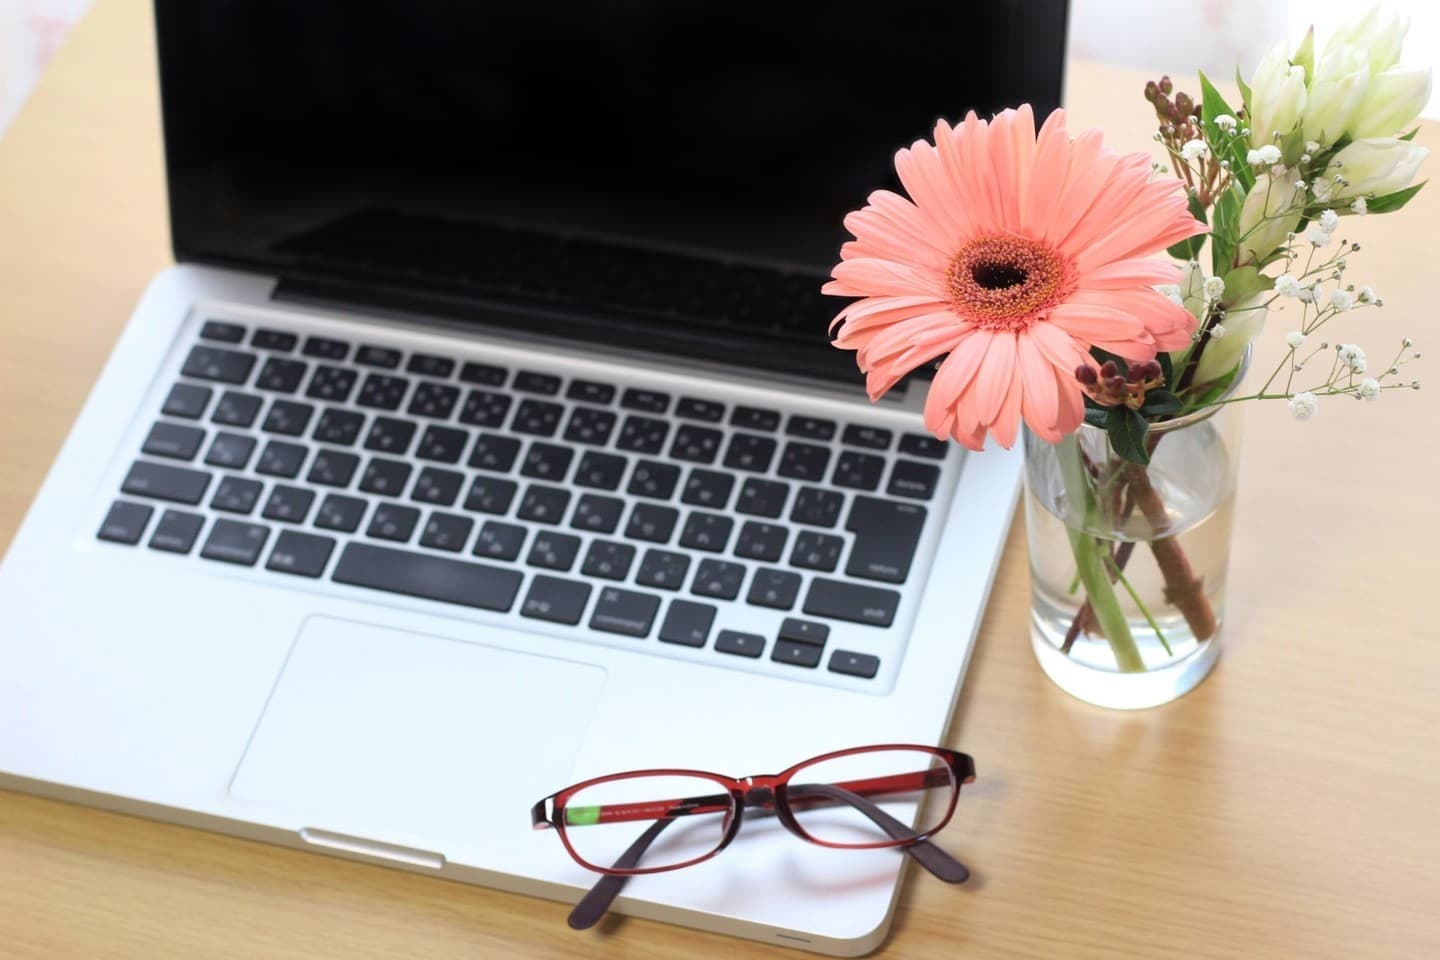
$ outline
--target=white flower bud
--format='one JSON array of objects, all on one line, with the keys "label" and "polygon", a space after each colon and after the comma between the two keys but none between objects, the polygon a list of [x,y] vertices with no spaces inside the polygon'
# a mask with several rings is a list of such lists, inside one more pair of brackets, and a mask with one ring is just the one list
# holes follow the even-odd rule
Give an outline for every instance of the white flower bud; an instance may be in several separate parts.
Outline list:
[{"label": "white flower bud", "polygon": [[1203,139],[1193,139],[1182,145],[1180,152],[1182,159],[1188,162],[1193,162],[1208,155],[1208,147]]},{"label": "white flower bud", "polygon": [[1318,413],[1318,400],[1313,393],[1308,391],[1291,396],[1288,402],[1289,408],[1296,419],[1303,422],[1314,418]]},{"label": "white flower bud", "polygon": [[1350,208],[1353,213],[1362,216],[1368,214],[1368,206],[1365,197],[1358,197],[1350,204]]},{"label": "white flower bud", "polygon": [[1302,346],[1306,340],[1306,335],[1298,331],[1291,331],[1285,335],[1285,342],[1293,349],[1297,349]]},{"label": "white flower bud", "polygon": [[1251,95],[1249,123],[1252,143],[1271,145],[1276,136],[1285,136],[1293,130],[1306,107],[1307,95],[1304,66],[1291,65],[1289,55],[1283,46],[1275,46],[1263,57],[1250,81]]},{"label": "white flower bud", "polygon": [[1307,229],[1306,236],[1308,241],[1315,247],[1322,247],[1328,245],[1331,241],[1331,234],[1327,231],[1319,224],[1313,224]]},{"label": "white flower bud", "polygon": [[1333,49],[1328,47],[1309,85],[1306,105],[1302,119],[1302,129],[1307,140],[1325,144],[1335,143],[1345,134],[1365,97],[1370,77],[1369,60],[1364,49],[1350,46],[1341,46]]},{"label": "white flower bud", "polygon": [[1378,381],[1372,378],[1366,378],[1359,386],[1357,390],[1357,396],[1364,400],[1373,401],[1377,400],[1381,394],[1381,387]]},{"label": "white flower bud", "polygon": [[[1408,186],[1413,179],[1420,165],[1430,152],[1427,148],[1393,138],[1377,137],[1357,140],[1345,147],[1332,160],[1326,172],[1337,176],[1340,185],[1332,193],[1334,200],[1346,200],[1359,196],[1383,196]],[[1317,190],[1316,199],[1321,199]]]},{"label": "white flower bud", "polygon": [[1290,192],[1279,188],[1272,189],[1269,175],[1260,175],[1245,199],[1239,221],[1240,250],[1236,261],[1239,266],[1263,260],[1277,249],[1287,244],[1287,235],[1295,230],[1300,220],[1301,212]]},{"label": "white flower bud", "polygon": [[1327,55],[1333,50],[1347,45],[1366,51],[1372,75],[1388,70],[1397,63],[1409,24],[1408,19],[1373,3],[1363,13],[1339,26],[1331,35],[1325,47]]},{"label": "white flower bud", "polygon": [[1373,290],[1370,286],[1362,286],[1357,294],[1357,300],[1361,303],[1372,303],[1376,301],[1376,296]]},{"label": "white flower bud", "polygon": [[1222,114],[1214,118],[1215,125],[1222,131],[1227,134],[1232,134],[1236,131],[1238,123],[1237,119],[1233,116],[1226,114]]},{"label": "white flower bud", "polygon": [[1196,368],[1195,378],[1197,383],[1206,383],[1224,376],[1238,364],[1245,349],[1263,330],[1268,312],[1263,304],[1268,297],[1268,292],[1262,292],[1229,309],[1224,324],[1215,324],[1210,329],[1212,340],[1201,355]]},{"label": "white flower bud", "polygon": [[1432,80],[1431,70],[1406,70],[1392,69],[1376,75],[1370,80],[1364,96],[1350,123],[1349,132],[1352,139],[1392,136],[1403,132],[1412,123],[1430,99]]},{"label": "white flower bud", "polygon": [[1348,364],[1351,374],[1363,374],[1367,368],[1367,358],[1363,349],[1355,344],[1338,344],[1337,351],[1341,361]]}]

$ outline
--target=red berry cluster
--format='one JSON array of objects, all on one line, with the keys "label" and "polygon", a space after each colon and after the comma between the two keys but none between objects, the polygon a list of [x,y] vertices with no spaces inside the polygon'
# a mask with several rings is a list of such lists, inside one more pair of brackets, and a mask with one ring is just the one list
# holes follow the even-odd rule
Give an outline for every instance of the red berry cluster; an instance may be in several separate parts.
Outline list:
[{"label": "red berry cluster", "polygon": [[1122,404],[1137,410],[1144,406],[1146,391],[1162,386],[1164,382],[1161,366],[1153,360],[1128,365],[1128,369],[1122,374],[1115,361],[1106,361],[1097,369],[1087,364],[1076,367],[1075,377],[1092,399],[1101,406],[1114,406]]}]

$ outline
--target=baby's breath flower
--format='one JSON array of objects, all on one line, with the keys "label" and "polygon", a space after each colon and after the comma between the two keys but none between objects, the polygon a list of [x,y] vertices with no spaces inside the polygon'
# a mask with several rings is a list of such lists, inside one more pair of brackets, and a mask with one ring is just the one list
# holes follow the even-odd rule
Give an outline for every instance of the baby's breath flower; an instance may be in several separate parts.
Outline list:
[{"label": "baby's breath flower", "polygon": [[1291,331],[1285,335],[1285,342],[1293,349],[1297,349],[1305,343],[1306,335],[1299,331]]},{"label": "baby's breath flower", "polygon": [[1381,394],[1381,387],[1377,380],[1372,378],[1368,378],[1363,380],[1357,389],[1357,396],[1362,399],[1373,402],[1379,398]]},{"label": "baby's breath flower", "polygon": [[1363,197],[1358,197],[1349,205],[1352,212],[1358,215],[1366,215],[1368,212],[1366,199]]},{"label": "baby's breath flower", "polygon": [[1308,186],[1305,180],[1301,179],[1297,179],[1294,184],[1294,187],[1297,192],[1304,192]]},{"label": "baby's breath flower", "polygon": [[1227,134],[1233,134],[1237,128],[1238,122],[1236,118],[1227,114],[1222,114],[1215,117],[1214,122],[1217,127]]},{"label": "baby's breath flower", "polygon": [[1183,298],[1179,284],[1164,284],[1156,287],[1157,291],[1177,305],[1183,305]]},{"label": "baby's breath flower", "polygon": [[1305,142],[1304,147],[1306,152],[1313,155],[1319,152],[1321,145],[1319,142],[1311,140]]},{"label": "baby's breath flower", "polygon": [[1283,274],[1276,278],[1274,284],[1274,289],[1276,293],[1282,296],[1296,297],[1300,291],[1300,285],[1298,280],[1288,274]]},{"label": "baby's breath flower", "polygon": [[1208,147],[1204,140],[1200,139],[1193,139],[1182,145],[1180,153],[1182,158],[1188,162],[1193,162],[1208,155]]},{"label": "baby's breath flower", "polygon": [[1338,225],[1339,219],[1338,214],[1332,209],[1327,209],[1320,214],[1318,221],[1321,228],[1328,233],[1333,232]]},{"label": "baby's breath flower", "polygon": [[1210,336],[1215,339],[1222,339],[1228,332],[1226,328],[1223,324],[1217,322],[1209,328]]},{"label": "baby's breath flower", "polygon": [[1357,301],[1361,303],[1372,303],[1376,301],[1376,296],[1373,290],[1370,286],[1362,286],[1356,295]]},{"label": "baby's breath flower", "polygon": [[1330,294],[1330,303],[1336,310],[1341,312],[1350,310],[1353,305],[1353,295],[1344,289],[1337,289]]},{"label": "baby's breath flower", "polygon": [[1347,363],[1351,373],[1356,375],[1365,373],[1367,368],[1367,357],[1362,348],[1355,344],[1342,343],[1336,346],[1341,361]]},{"label": "baby's breath flower", "polygon": [[1203,292],[1206,299],[1214,300],[1219,298],[1224,294],[1225,286],[1224,279],[1217,277],[1210,277],[1205,280],[1203,286]]},{"label": "baby's breath flower", "polygon": [[1282,153],[1279,147],[1273,144],[1267,144],[1259,148],[1248,151],[1247,160],[1253,165],[1258,164],[1271,165],[1279,163],[1282,157]]},{"label": "baby's breath flower", "polygon": [[1330,182],[1321,177],[1317,177],[1311,186],[1312,193],[1317,201],[1324,202],[1329,199],[1333,189]]},{"label": "baby's breath flower", "polygon": [[1306,238],[1313,246],[1320,247],[1328,245],[1331,241],[1331,234],[1319,224],[1313,224],[1306,230]]},{"label": "baby's breath flower", "polygon": [[1289,408],[1298,421],[1307,421],[1315,417],[1318,413],[1318,398],[1311,392],[1306,391],[1291,396],[1288,402]]}]

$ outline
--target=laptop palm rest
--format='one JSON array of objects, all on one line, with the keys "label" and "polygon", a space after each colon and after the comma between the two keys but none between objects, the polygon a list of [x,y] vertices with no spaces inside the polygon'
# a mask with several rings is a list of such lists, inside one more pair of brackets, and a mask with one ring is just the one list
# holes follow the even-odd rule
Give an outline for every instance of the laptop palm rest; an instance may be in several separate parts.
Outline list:
[{"label": "laptop palm rest", "polygon": [[486,645],[315,616],[304,623],[229,787],[233,798],[285,809],[298,815],[303,837],[356,836],[448,853],[458,844],[507,849],[529,839],[528,808],[537,798],[565,785],[607,675],[597,666],[545,658]]}]

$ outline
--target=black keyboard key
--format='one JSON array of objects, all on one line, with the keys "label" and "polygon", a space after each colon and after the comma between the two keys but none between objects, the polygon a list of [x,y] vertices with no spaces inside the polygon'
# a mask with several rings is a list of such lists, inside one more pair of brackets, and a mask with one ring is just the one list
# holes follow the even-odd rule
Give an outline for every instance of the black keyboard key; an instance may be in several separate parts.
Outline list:
[{"label": "black keyboard key", "polygon": [[345,546],[332,576],[333,581],[432,600],[503,612],[511,609],[523,577],[517,571],[476,563],[388,548],[360,542],[351,542]]},{"label": "black keyboard key", "polygon": [[730,420],[731,425],[745,429],[772,432],[778,429],[780,422],[780,415],[778,411],[747,406],[736,406],[732,412]]},{"label": "black keyboard key", "polygon": [[907,433],[902,435],[899,446],[899,453],[930,459],[943,460],[948,452],[948,443],[931,436]]},{"label": "black keyboard key", "polygon": [[262,431],[287,436],[301,436],[308,426],[315,409],[312,405],[289,401],[276,400],[272,404],[261,427]]},{"label": "black keyboard key", "polygon": [[264,486],[259,481],[233,476],[226,476],[222,480],[210,502],[211,509],[240,514],[250,514],[254,509]]},{"label": "black keyboard key", "polygon": [[437,426],[428,426],[421,437],[414,454],[417,458],[453,464],[459,462],[469,441],[469,431],[453,428]]},{"label": "black keyboard key", "polygon": [[288,352],[293,351],[297,343],[296,335],[281,331],[261,328],[254,331],[250,343],[252,347],[280,352]]},{"label": "black keyboard key", "polygon": [[837,567],[844,544],[843,538],[837,536],[806,530],[798,535],[789,561],[791,565],[799,568],[829,572],[833,572]]},{"label": "black keyboard key", "polygon": [[561,405],[539,400],[528,399],[521,402],[511,423],[512,432],[544,437],[550,437],[556,434],[564,409]]},{"label": "black keyboard key", "polygon": [[732,437],[725,456],[724,465],[729,468],[759,473],[767,472],[774,455],[777,445],[773,438],[744,433],[735,433]]},{"label": "black keyboard key", "polygon": [[584,493],[580,498],[570,524],[573,528],[594,533],[611,533],[617,528],[625,503],[620,499]]},{"label": "black keyboard key", "polygon": [[710,605],[679,599],[671,601],[659,633],[659,639],[664,642],[699,648],[706,644],[716,615],[716,608]]},{"label": "black keyboard key", "polygon": [[358,486],[361,492],[397,497],[401,495],[408,481],[412,471],[411,465],[405,462],[376,457],[372,457],[367,464]]},{"label": "black keyboard key", "polygon": [[828,441],[833,438],[837,430],[837,423],[831,420],[800,415],[792,415],[787,422],[785,431],[787,435],[795,436],[815,440]]},{"label": "black keyboard key", "polygon": [[237,324],[212,320],[204,323],[199,333],[199,338],[221,342],[239,343],[243,340],[245,332],[244,328]]},{"label": "black keyboard key", "polygon": [[640,459],[636,464],[626,491],[631,495],[653,499],[666,500],[671,497],[679,480],[680,468],[675,465]]},{"label": "black keyboard key", "polygon": [[652,413],[663,413],[668,409],[670,402],[670,395],[659,391],[631,388],[624,391],[621,398],[620,405],[625,408]]},{"label": "black keyboard key", "polygon": [[600,591],[589,625],[592,629],[634,637],[646,637],[651,630],[660,602],[657,596],[605,586]]},{"label": "black keyboard key", "polygon": [[677,404],[676,413],[678,417],[706,422],[718,423],[723,419],[725,408],[723,404],[716,401],[687,397],[682,397]]},{"label": "black keyboard key", "polygon": [[606,446],[617,421],[617,415],[611,411],[585,407],[576,407],[573,411],[564,432],[564,437],[567,441],[596,446]]},{"label": "black keyboard key", "polygon": [[317,366],[304,394],[309,398],[338,403],[343,403],[347,401],[358,379],[358,373],[352,369],[323,365]]},{"label": "black keyboard key", "polygon": [[672,508],[640,502],[633,507],[624,535],[628,538],[658,543],[667,543],[678,520],[678,511]]},{"label": "black keyboard key", "polygon": [[137,460],[132,466],[122,484],[122,493],[193,505],[200,504],[211,480],[211,473]]},{"label": "black keyboard key", "polygon": [[577,468],[573,483],[578,486],[610,490],[617,489],[629,462],[624,457],[591,451],[583,455]]},{"label": "black keyboard key", "polygon": [[335,540],[327,537],[284,529],[280,534],[266,564],[269,570],[317,579],[324,571],[335,546]]},{"label": "black keyboard key", "polygon": [[670,449],[669,458],[682,461],[707,464],[713,463],[718,455],[723,435],[719,430],[685,424],[679,427]]},{"label": "black keyboard key", "polygon": [[354,444],[364,423],[364,415],[356,412],[328,407],[321,415],[312,436],[318,442],[341,446],[350,446]]},{"label": "black keyboard key", "polygon": [[152,426],[142,447],[142,452],[150,455],[188,461],[194,459],[206,437],[205,431],[199,428],[159,421]]},{"label": "black keyboard key", "polygon": [[269,536],[269,528],[261,525],[219,518],[213,525],[201,552],[201,557],[239,565],[252,566],[257,562]]},{"label": "black keyboard key", "polygon": [[622,426],[616,445],[620,450],[646,454],[658,454],[662,450],[669,431],[669,424],[665,421],[633,415],[627,417]]},{"label": "black keyboard key", "polygon": [[251,436],[221,431],[217,433],[209,448],[204,461],[207,465],[229,469],[242,470],[247,466],[257,445],[256,439]]},{"label": "black keyboard key", "polygon": [[772,650],[771,659],[776,662],[808,668],[814,668],[819,664],[823,651],[821,647],[781,639],[777,640]]},{"label": "black keyboard key", "polygon": [[889,430],[877,427],[852,424],[848,424],[842,434],[841,441],[844,445],[876,450],[888,450],[893,440],[893,433]]},{"label": "black keyboard key", "polygon": [[631,545],[601,540],[592,540],[581,566],[581,573],[586,576],[621,581],[627,577],[636,553],[636,548]]},{"label": "black keyboard key", "polygon": [[416,432],[416,425],[412,422],[381,416],[377,416],[374,420],[363,444],[365,449],[378,452],[402,455],[407,451]]},{"label": "black keyboard key", "polygon": [[520,610],[522,616],[570,625],[578,624],[588,601],[591,589],[589,584],[570,581],[544,575],[535,575]]},{"label": "black keyboard key", "polygon": [[503,368],[491,365],[472,362],[468,362],[462,365],[459,379],[464,382],[482,386],[500,386],[504,384],[508,376],[508,372]]},{"label": "black keyboard key", "polygon": [[262,513],[263,519],[300,524],[306,520],[315,499],[315,492],[301,488],[278,484],[273,487]]},{"label": "black keyboard key", "polygon": [[98,538],[103,540],[130,545],[136,544],[140,539],[153,513],[153,506],[123,501],[115,501],[109,510],[97,534]]},{"label": "black keyboard key", "polygon": [[717,553],[725,551],[733,528],[733,521],[730,517],[698,511],[693,511],[688,517],[680,535],[679,545],[687,548]]},{"label": "black keyboard key", "polygon": [[342,362],[349,353],[349,345],[343,341],[315,336],[310,336],[306,341],[302,349],[304,355],[316,358]]},{"label": "black keyboard key", "polygon": [[503,515],[508,512],[518,490],[517,484],[509,480],[492,477],[479,476],[474,479],[463,505],[465,510],[495,515]]},{"label": "black keyboard key", "polygon": [[270,357],[266,361],[259,374],[254,385],[258,389],[281,393],[294,393],[299,387],[308,368],[305,362],[274,357]]},{"label": "black keyboard key", "polygon": [[521,446],[520,441],[511,437],[481,433],[477,437],[467,464],[473,468],[499,473],[507,472],[513,467]]},{"label": "black keyboard key", "polygon": [[831,482],[835,486],[859,490],[872,491],[878,488],[885,463],[883,457],[846,450],[841,453]]},{"label": "black keyboard key", "polygon": [[815,482],[823,481],[830,461],[830,448],[801,442],[790,442],[785,446],[777,472],[780,476],[790,478]]},{"label": "black keyboard key", "polygon": [[307,482],[342,488],[349,485],[359,464],[359,457],[352,454],[322,449],[316,455],[307,476]]},{"label": "black keyboard key", "polygon": [[360,348],[355,357],[354,362],[361,365],[390,369],[394,369],[399,366],[401,358],[401,352],[392,349],[369,345],[365,345]]},{"label": "black keyboard key", "polygon": [[464,475],[458,472],[432,467],[425,467],[421,471],[411,492],[411,499],[423,503],[442,506],[452,506],[458,499],[464,480]]},{"label": "black keyboard key", "polygon": [[931,499],[935,491],[940,471],[937,465],[908,460],[897,460],[892,469],[886,492],[892,495],[925,500]]},{"label": "black keyboard key", "polygon": [[717,637],[715,647],[716,651],[724,653],[752,658],[758,658],[763,651],[766,641],[764,637],[759,635],[729,630],[721,630]]},{"label": "black keyboard key", "polygon": [[407,409],[408,414],[446,421],[451,416],[459,400],[461,390],[455,386],[425,381],[421,381],[417,386]]},{"label": "black keyboard key", "polygon": [[503,423],[513,400],[507,395],[481,390],[472,390],[468,395],[459,417],[460,422],[468,425],[486,427],[498,427]]},{"label": "black keyboard key", "polygon": [[670,590],[678,590],[682,587],[690,565],[690,558],[683,554],[651,548],[646,550],[636,577],[636,582],[641,585]]},{"label": "black keyboard key", "polygon": [[440,379],[448,379],[455,370],[455,361],[448,358],[422,353],[416,353],[411,355],[406,365],[407,372]]},{"label": "black keyboard key", "polygon": [[878,656],[842,650],[834,650],[828,664],[828,671],[865,679],[872,679],[877,675],[880,662]]},{"label": "black keyboard key", "polygon": [[253,354],[220,348],[197,345],[190,350],[181,372],[186,377],[240,385],[247,381],[257,359]]},{"label": "black keyboard key", "polygon": [[293,478],[298,476],[308,453],[307,448],[301,445],[280,441],[269,441],[262,451],[255,469],[257,473],[286,478]]},{"label": "black keyboard key", "polygon": [[228,426],[249,427],[254,423],[262,403],[259,397],[234,391],[226,391],[221,397],[211,418],[212,422]]},{"label": "black keyboard key", "polygon": [[527,533],[524,527],[496,521],[487,521],[482,527],[473,550],[474,555],[509,561],[513,561],[518,557]]},{"label": "black keyboard key", "polygon": [[366,501],[358,498],[334,494],[329,494],[322,502],[315,520],[316,527],[350,533],[355,532],[359,527],[367,506]]},{"label": "black keyboard key", "polygon": [[852,583],[816,577],[812,581],[802,609],[808,615],[888,628],[893,622],[901,596],[894,590],[863,586]]},{"label": "black keyboard key", "polygon": [[581,541],[578,537],[552,531],[541,531],[536,534],[526,559],[527,565],[563,572],[570,570],[578,554]]},{"label": "black keyboard key", "polygon": [[188,554],[193,548],[205,521],[201,515],[175,510],[165,510],[148,544],[151,549],[180,554]]},{"label": "black keyboard key", "polygon": [[788,537],[788,530],[783,526],[752,521],[747,521],[742,527],[734,550],[736,557],[759,560],[766,562],[778,562],[782,557]]},{"label": "black keyboard key", "polygon": [[732,600],[738,596],[745,573],[745,567],[740,564],[707,558],[701,561],[691,586],[691,593],[700,596],[719,599]]},{"label": "black keyboard key", "polygon": [[389,540],[399,542],[408,542],[419,522],[420,510],[387,502],[383,502],[377,505],[365,534],[372,538]]},{"label": "black keyboard key", "polygon": [[467,517],[439,512],[432,512],[426,522],[419,540],[420,545],[429,548],[458,552],[464,548],[474,524],[473,520]]},{"label": "black keyboard key", "polygon": [[563,519],[571,497],[569,490],[532,483],[526,490],[517,511],[517,517],[523,520],[551,524],[559,524]]},{"label": "black keyboard key", "polygon": [[846,529],[856,535],[845,572],[852,577],[898,583],[905,582],[926,518],[926,508],[920,505],[861,496],[856,496],[846,523]]},{"label": "black keyboard key", "polygon": [[186,383],[177,383],[171,389],[162,407],[162,413],[168,416],[195,420],[201,418],[213,394],[212,388]]},{"label": "black keyboard key", "polygon": [[830,629],[828,625],[822,623],[787,617],[783,620],[779,631],[778,639],[823,646],[828,638]]},{"label": "black keyboard key", "polygon": [[520,473],[524,476],[556,482],[564,481],[575,453],[571,448],[536,441],[531,444],[522,463]]},{"label": "black keyboard key", "polygon": [[386,410],[397,410],[401,405],[410,382],[401,377],[372,373],[367,376],[355,401],[358,406]]},{"label": "black keyboard key", "polygon": [[790,491],[789,484],[749,477],[743,484],[735,506],[735,511],[746,514],[774,518],[781,516]]},{"label": "black keyboard key", "polygon": [[681,498],[682,502],[689,505],[708,507],[715,509],[724,509],[728,503],[734,487],[735,478],[729,474],[696,468],[691,470],[683,490]]},{"label": "black keyboard key", "polygon": [[560,391],[561,379],[556,376],[530,371],[518,371],[513,384],[514,389],[521,392],[545,395],[555,395]]},{"label": "black keyboard key", "polygon": [[579,379],[571,381],[566,393],[568,399],[600,405],[609,405],[613,400],[617,389],[612,385]]},{"label": "black keyboard key", "polygon": [[836,526],[844,501],[843,495],[834,491],[802,486],[798,492],[789,517],[794,522],[814,526],[830,528]]},{"label": "black keyboard key", "polygon": [[792,608],[801,586],[801,576],[792,572],[763,567],[756,569],[746,599],[749,604],[777,609],[787,610]]}]

